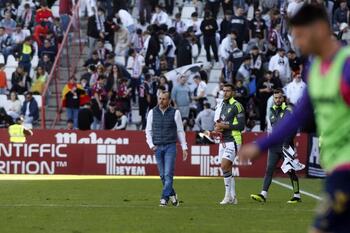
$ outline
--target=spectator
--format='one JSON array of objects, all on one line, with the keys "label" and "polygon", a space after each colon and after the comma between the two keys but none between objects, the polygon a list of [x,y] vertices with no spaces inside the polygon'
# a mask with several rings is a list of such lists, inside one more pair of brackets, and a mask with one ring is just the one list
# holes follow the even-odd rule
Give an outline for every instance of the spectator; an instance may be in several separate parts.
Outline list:
[{"label": "spectator", "polygon": [[14,31],[15,31],[16,27],[16,22],[13,18],[12,20],[12,13],[10,11],[6,11],[4,17],[1,21],[1,26],[4,27],[7,33],[10,34]]},{"label": "spectator", "polygon": [[133,103],[136,103],[136,91],[139,87],[140,83],[140,77],[142,73],[142,70],[144,66],[144,60],[143,56],[137,53],[135,49],[130,49],[129,52],[129,56],[127,64],[127,68],[131,76],[130,85],[131,85],[132,93],[131,91]]},{"label": "spectator", "polygon": [[72,130],[76,129],[74,126],[74,121],[72,119],[68,119],[67,122],[66,130]]},{"label": "spectator", "polygon": [[116,115],[118,119],[117,118],[117,122],[113,128],[113,130],[126,130],[128,121],[128,119],[123,111],[124,110],[118,109],[116,111]]},{"label": "spectator", "polygon": [[1,64],[0,65],[0,94],[6,94],[8,88],[7,83],[7,79],[6,74],[4,70],[5,69],[5,65],[3,63]]},{"label": "spectator", "polygon": [[43,67],[39,66],[38,65],[35,78],[32,83],[31,88],[31,92],[36,95],[41,95],[44,89],[47,78],[47,74]]},{"label": "spectator", "polygon": [[237,36],[236,40],[238,48],[242,49],[243,47],[243,43],[248,33],[248,22],[246,18],[244,16],[244,10],[242,7],[238,7],[235,15],[234,14],[231,21],[232,25],[232,29],[236,31],[237,32]]},{"label": "spectator", "polygon": [[29,86],[30,88],[31,83],[31,79],[28,75],[24,70],[23,66],[20,66],[20,65],[16,68],[15,72],[12,73],[11,81],[11,85],[12,85],[11,91],[14,91],[19,94],[23,94],[28,91]]},{"label": "spectator", "polygon": [[15,31],[12,33],[11,37],[12,43],[19,44],[23,43],[26,37],[30,36],[30,34],[23,30],[22,31],[22,27],[19,23],[18,25],[17,23]]},{"label": "spectator", "polygon": [[128,80],[124,78],[124,79],[121,80],[119,86],[118,84],[116,107],[126,112],[130,112],[130,96],[131,88],[128,87]]},{"label": "spectator", "polygon": [[120,21],[123,27],[127,28],[128,32],[131,34],[135,32],[136,28],[135,24],[134,19],[131,14],[127,11],[123,9],[120,9],[115,15],[117,20],[121,20]]},{"label": "spectator", "polygon": [[251,75],[251,60],[250,56],[246,56],[245,58],[244,56],[243,62],[238,70],[237,75],[237,80],[241,80],[243,84],[244,87],[248,88],[250,82],[253,77]]},{"label": "spectator", "polygon": [[87,34],[88,38],[88,44],[89,48],[88,57],[90,58],[94,49],[97,40],[100,39],[104,39],[105,35],[105,17],[105,13],[103,9],[102,8],[98,8],[97,14],[94,14],[88,18]]},{"label": "spectator", "polygon": [[346,0],[341,0],[340,3],[340,7],[335,10],[334,13],[334,23],[336,28],[339,28],[341,23],[348,23],[349,21],[349,11]]},{"label": "spectator", "polygon": [[200,51],[201,46],[200,39],[200,38],[202,34],[201,27],[200,29],[201,23],[201,22],[198,18],[198,14],[197,12],[193,12],[191,15],[191,20],[188,24],[187,32],[188,31],[193,33],[197,40],[197,43]]},{"label": "spectator", "polygon": [[55,46],[51,44],[51,42],[47,39],[45,39],[44,42],[44,46],[40,48],[39,49],[39,56],[40,58],[45,54],[49,56],[51,62],[53,62],[55,60],[56,52],[57,52]]},{"label": "spectator", "polygon": [[80,106],[90,101],[90,99],[86,94],[85,90],[83,88],[80,84],[77,84],[75,76],[72,76],[64,87],[62,93],[62,107],[66,107],[67,115],[67,119],[72,119],[74,123],[74,127],[78,129],[78,115]]},{"label": "spectator", "polygon": [[31,92],[27,92],[25,96],[25,100],[23,103],[23,105],[21,111],[21,115],[24,119],[24,124],[26,124],[32,126],[39,118],[39,110],[37,101],[33,98],[33,96]]},{"label": "spectator", "polygon": [[31,62],[35,52],[34,47],[32,44],[32,41],[30,37],[26,37],[23,43],[16,48],[14,54],[18,61],[19,61],[18,65],[23,67],[24,71],[28,74],[30,73],[31,67]]},{"label": "spectator", "polygon": [[40,22],[42,23],[36,25],[34,28],[33,38],[37,43],[39,48],[40,47],[43,45],[43,41],[48,34],[49,33],[49,29],[48,25],[44,22]]},{"label": "spectator", "polygon": [[99,64],[103,64],[103,61],[99,59],[97,51],[94,51],[92,54],[91,58],[87,59],[84,64],[84,67],[88,67],[91,68],[92,66],[92,64],[95,68],[96,70],[96,66]]},{"label": "spectator", "polygon": [[180,112],[184,125],[185,128],[189,119],[190,112],[191,96],[191,92],[190,88],[187,83],[187,79],[184,75],[180,77],[180,79],[179,84],[174,86],[174,87],[171,93],[171,98],[174,104],[174,107],[178,109]]},{"label": "spectator", "polygon": [[6,106],[5,108],[8,115],[12,117],[13,121],[14,121],[20,116],[21,112],[21,104],[20,100],[19,100],[16,92],[10,92],[9,99],[6,104]]},{"label": "spectator", "polygon": [[139,92],[139,113],[141,117],[141,129],[144,130],[146,126],[146,116],[149,109],[149,104],[150,106],[151,100],[150,85],[151,75],[149,74],[145,74],[145,76],[144,80],[139,87],[138,94]]},{"label": "spectator", "polygon": [[45,71],[49,74],[50,74],[52,66],[53,66],[53,62],[50,59],[49,55],[47,54],[43,54],[43,55],[40,59],[38,65],[38,66],[43,67]]},{"label": "spectator", "polygon": [[112,102],[110,103],[109,104],[107,110],[104,116],[104,120],[105,126],[104,124],[104,129],[109,130],[113,129],[117,122],[118,118],[116,115],[116,107],[114,103]]},{"label": "spectator", "polygon": [[235,97],[234,97],[237,101],[241,103],[244,108],[246,108],[249,96],[249,94],[247,88],[243,86],[243,82],[241,80],[237,80],[236,83],[235,93]]},{"label": "spectator", "polygon": [[97,81],[92,87],[92,101],[91,99],[92,107],[94,118],[92,129],[94,130],[102,128],[101,127],[101,123],[103,112],[108,100],[108,95],[107,91],[105,87],[105,78],[103,75],[99,75]]},{"label": "spectator", "polygon": [[167,24],[169,20],[168,14],[165,12],[163,10],[160,5],[156,5],[155,8],[155,12],[152,17],[151,20],[151,24],[155,24],[159,26],[160,25]]},{"label": "spectator", "polygon": [[290,82],[291,78],[291,72],[288,59],[285,55],[285,50],[281,48],[279,50],[278,48],[278,53],[274,56],[271,59],[269,63],[269,69],[270,71],[274,71],[276,70],[279,72],[281,81],[283,86]]},{"label": "spectator", "polygon": [[46,3],[41,3],[41,4],[40,8],[36,11],[35,17],[35,21],[38,25],[39,24],[42,22],[47,22],[52,21],[53,17],[52,11],[50,9],[47,5]]},{"label": "spectator", "polygon": [[78,116],[78,129],[81,130],[90,130],[91,128],[91,124],[93,123],[94,119],[93,119],[94,117],[91,109],[91,105],[90,103],[86,103],[79,111]]},{"label": "spectator", "polygon": [[257,38],[266,38],[266,33],[267,27],[263,18],[262,20],[261,11],[258,9],[256,9],[255,12],[255,17],[250,21],[249,30],[249,35],[250,39]]},{"label": "spectator", "polygon": [[255,76],[257,81],[258,80],[261,79],[263,75],[263,68],[264,58],[259,49],[257,46],[253,46],[251,50],[251,56],[250,54],[251,60],[251,74]]},{"label": "spectator", "polygon": [[2,11],[1,14],[2,17],[5,17],[7,12],[10,12],[11,13],[11,17],[14,19],[16,18],[17,10],[15,6],[16,5],[11,2],[11,1],[7,1],[5,4],[5,7],[0,11]]},{"label": "spectator", "polygon": [[295,52],[296,51],[291,50],[287,52],[289,53],[287,55],[289,63],[289,64],[291,71],[300,71],[298,72],[302,73],[302,63],[299,57],[298,58]]},{"label": "spectator", "polygon": [[177,67],[179,67],[192,64],[192,51],[191,40],[192,38],[190,34],[191,33],[185,32],[183,38],[177,47],[176,51],[177,63]]},{"label": "spectator", "polygon": [[172,25],[175,29],[178,34],[183,34],[186,30],[186,24],[185,22],[181,20],[181,13],[176,13],[175,16],[175,20],[173,20]]},{"label": "spectator", "polygon": [[127,55],[127,51],[129,44],[129,33],[127,29],[119,25],[116,25],[116,27],[114,37],[114,42],[116,46],[115,49],[115,54],[121,56],[125,56]]},{"label": "spectator", "polygon": [[98,55],[98,57],[101,61],[105,61],[107,58],[107,57],[112,51],[109,50],[105,48],[105,44],[104,40],[100,39],[97,42],[96,50]]},{"label": "spectator", "polygon": [[13,122],[12,117],[7,114],[5,109],[1,107],[0,110],[0,128],[8,128],[11,124],[12,126]]},{"label": "spectator", "polygon": [[280,88],[279,82],[275,79],[273,78],[272,73],[271,71],[267,71],[264,78],[259,81],[257,85],[259,104],[260,125],[260,130],[263,131],[265,130],[266,124],[265,120],[266,116],[267,101],[272,94],[273,94],[273,90]]},{"label": "spectator", "polygon": [[173,40],[172,40],[170,36],[166,35],[164,31],[160,30],[159,33],[159,38],[162,43],[164,49],[164,53],[163,55],[165,56],[167,64],[167,70],[172,70],[174,65],[176,47]]},{"label": "spectator", "polygon": [[9,36],[6,32],[4,27],[0,26],[0,52],[4,55],[5,59],[11,53],[11,49],[12,41],[11,36]]},{"label": "spectator", "polygon": [[211,107],[209,103],[205,103],[204,105],[204,109],[197,115],[195,122],[197,126],[198,126],[200,131],[213,131],[214,129],[214,121],[215,111],[211,109]]},{"label": "spectator", "polygon": [[206,100],[207,92],[206,94],[207,88],[207,84],[203,81],[202,81],[200,76],[198,75],[197,74],[194,78],[194,82],[195,82],[197,86],[194,91],[194,95],[192,98],[194,101],[195,99],[197,110],[196,108],[197,113],[198,113],[203,110],[204,99],[205,100]]},{"label": "spectator", "polygon": [[[224,18],[220,24],[220,41],[222,41],[230,32],[231,34],[232,28],[232,22],[231,24],[232,16],[232,11],[230,10],[226,10],[224,16]],[[229,0],[231,1],[233,0]]]},{"label": "spectator", "polygon": [[142,32],[142,29],[137,29],[136,32],[131,39],[130,43],[132,47],[136,50],[137,53],[141,53],[141,51],[142,51],[144,47],[145,39]]},{"label": "spectator", "polygon": [[289,103],[295,106],[297,104],[301,97],[306,87],[306,85],[304,81],[302,80],[301,75],[299,71],[294,71],[293,74],[293,81],[285,86],[285,92],[287,99]]},{"label": "spectator", "polygon": [[201,24],[200,28],[203,33],[204,46],[206,51],[206,57],[208,62],[211,62],[210,48],[213,50],[215,61],[218,62],[218,51],[216,41],[216,31],[218,30],[218,26],[216,20],[212,17],[211,12],[206,12],[204,18],[204,19]]},{"label": "spectator", "polygon": [[54,35],[56,44],[60,44],[62,42],[64,35],[64,30],[61,24],[61,22],[60,18],[56,17],[57,18],[54,18],[53,24],[52,31]]},{"label": "spectator", "polygon": [[213,18],[216,20],[218,12],[219,12],[220,6],[220,0],[208,0],[205,7],[208,10],[204,13],[206,14],[207,12],[211,12]]},{"label": "spectator", "polygon": [[34,14],[32,9],[30,5],[31,4],[26,3],[25,5],[24,3],[24,9],[18,16],[18,24],[23,25],[24,28],[27,29],[31,29],[34,24]]}]

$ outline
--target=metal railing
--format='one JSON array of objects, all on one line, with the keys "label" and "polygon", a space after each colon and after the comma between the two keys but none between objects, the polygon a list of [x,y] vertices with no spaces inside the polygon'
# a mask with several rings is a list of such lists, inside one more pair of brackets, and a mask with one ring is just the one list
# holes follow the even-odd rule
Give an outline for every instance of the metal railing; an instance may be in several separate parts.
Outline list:
[{"label": "metal railing", "polygon": [[71,17],[62,41],[59,46],[52,68],[42,94],[41,123],[41,128],[54,128],[56,124],[60,119],[61,106],[62,98],[61,94],[62,90],[62,82],[68,81],[68,78],[75,73],[82,53],[83,48],[82,39],[80,33],[80,25],[79,10],[80,0],[79,0],[72,10],[72,15]]}]

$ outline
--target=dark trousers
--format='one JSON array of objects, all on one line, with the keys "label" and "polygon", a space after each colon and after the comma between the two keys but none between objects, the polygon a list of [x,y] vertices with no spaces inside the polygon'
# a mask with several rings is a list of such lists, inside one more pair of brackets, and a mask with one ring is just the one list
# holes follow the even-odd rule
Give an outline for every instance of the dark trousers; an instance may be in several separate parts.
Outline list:
[{"label": "dark trousers", "polygon": [[171,15],[173,14],[174,2],[176,0],[165,0],[165,8],[168,14]]},{"label": "dark trousers", "polygon": [[206,57],[208,62],[211,62],[210,47],[213,50],[215,61],[218,62],[218,50],[216,42],[215,35],[211,36],[205,36],[203,37],[204,41],[204,45],[206,52]]},{"label": "dark trousers", "polygon": [[264,100],[260,100],[259,105],[259,113],[260,125],[260,129],[261,131],[265,131],[266,125],[266,113],[267,103],[267,99],[266,101]]},{"label": "dark trousers", "polygon": [[217,13],[218,15],[220,5],[220,1],[211,2],[207,1],[206,6],[207,9],[211,12],[212,12],[213,18],[217,19],[215,18],[217,18]]},{"label": "dark trousers", "polygon": [[140,83],[140,82],[139,78],[131,78],[130,84],[131,88],[132,100],[135,104],[136,101],[136,90],[138,90]]},{"label": "dark trousers", "polygon": [[231,0],[230,1],[229,3],[225,3],[225,0],[222,0],[222,4],[223,12],[226,13],[224,12],[229,11],[233,12],[233,1]]},{"label": "dark trousers", "polygon": [[[284,158],[282,151],[282,146],[278,147],[274,147],[270,149],[269,149],[268,153],[267,166],[264,178],[263,186],[262,190],[267,191],[268,191],[269,188],[271,184],[273,175],[279,161]],[[294,193],[299,193],[299,183],[298,178],[294,170],[291,170],[288,174],[290,178],[293,187]]]}]

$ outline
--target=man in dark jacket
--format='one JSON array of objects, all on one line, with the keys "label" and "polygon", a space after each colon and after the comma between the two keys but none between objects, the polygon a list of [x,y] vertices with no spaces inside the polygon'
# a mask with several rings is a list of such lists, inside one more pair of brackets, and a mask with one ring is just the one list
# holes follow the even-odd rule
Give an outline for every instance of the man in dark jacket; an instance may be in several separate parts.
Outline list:
[{"label": "man in dark jacket", "polygon": [[242,49],[243,47],[243,42],[244,42],[247,35],[248,29],[248,25],[247,20],[244,16],[244,9],[240,7],[237,10],[235,15],[233,16],[231,21],[232,25],[232,29],[236,31],[237,32],[237,36],[236,40],[238,48]]},{"label": "man in dark jacket", "polygon": [[105,29],[105,19],[104,10],[101,8],[99,8],[96,14],[93,15],[88,18],[88,23],[87,32],[89,43],[89,50],[88,57],[91,57],[92,51],[95,46],[97,39],[104,39],[106,30]]},{"label": "man in dark jacket", "polygon": [[192,47],[190,43],[191,37],[191,36],[188,32],[184,32],[184,37],[178,45],[177,48],[176,52],[177,60],[177,67],[179,67],[191,64],[192,62]]},{"label": "man in dark jacket", "polygon": [[28,124],[32,124],[39,119],[39,110],[37,101],[33,98],[33,96],[31,92],[29,92],[26,94],[26,98],[24,102],[21,110],[21,114],[24,118],[24,123]]},{"label": "man in dark jacket", "polygon": [[211,12],[206,12],[205,15],[204,19],[201,24],[200,28],[203,34],[204,45],[206,52],[207,62],[211,62],[210,48],[212,48],[214,55],[215,61],[218,62],[218,50],[216,42],[216,31],[218,30],[218,26],[216,21],[212,16]]},{"label": "man in dark jacket", "polygon": [[93,114],[91,109],[91,105],[90,103],[86,103],[83,108],[80,109],[78,115],[78,129],[81,130],[89,130],[91,129],[91,125],[93,122]]}]

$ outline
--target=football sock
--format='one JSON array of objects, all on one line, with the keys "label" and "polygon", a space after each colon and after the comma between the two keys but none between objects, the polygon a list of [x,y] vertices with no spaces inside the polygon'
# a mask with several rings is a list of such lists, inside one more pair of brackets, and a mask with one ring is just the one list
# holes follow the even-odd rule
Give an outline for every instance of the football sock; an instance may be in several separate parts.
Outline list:
[{"label": "football sock", "polygon": [[288,173],[288,174],[290,178],[292,185],[294,193],[294,197],[296,197],[300,198],[299,185],[299,181],[294,170],[293,170],[289,172]]},{"label": "football sock", "polygon": [[225,190],[225,197],[230,197],[231,195],[231,189],[232,171],[224,171],[223,174],[224,178]]},{"label": "football sock", "polygon": [[267,198],[267,191],[263,191],[265,190],[261,191],[260,195],[261,194],[263,196],[265,197],[263,198]]}]

